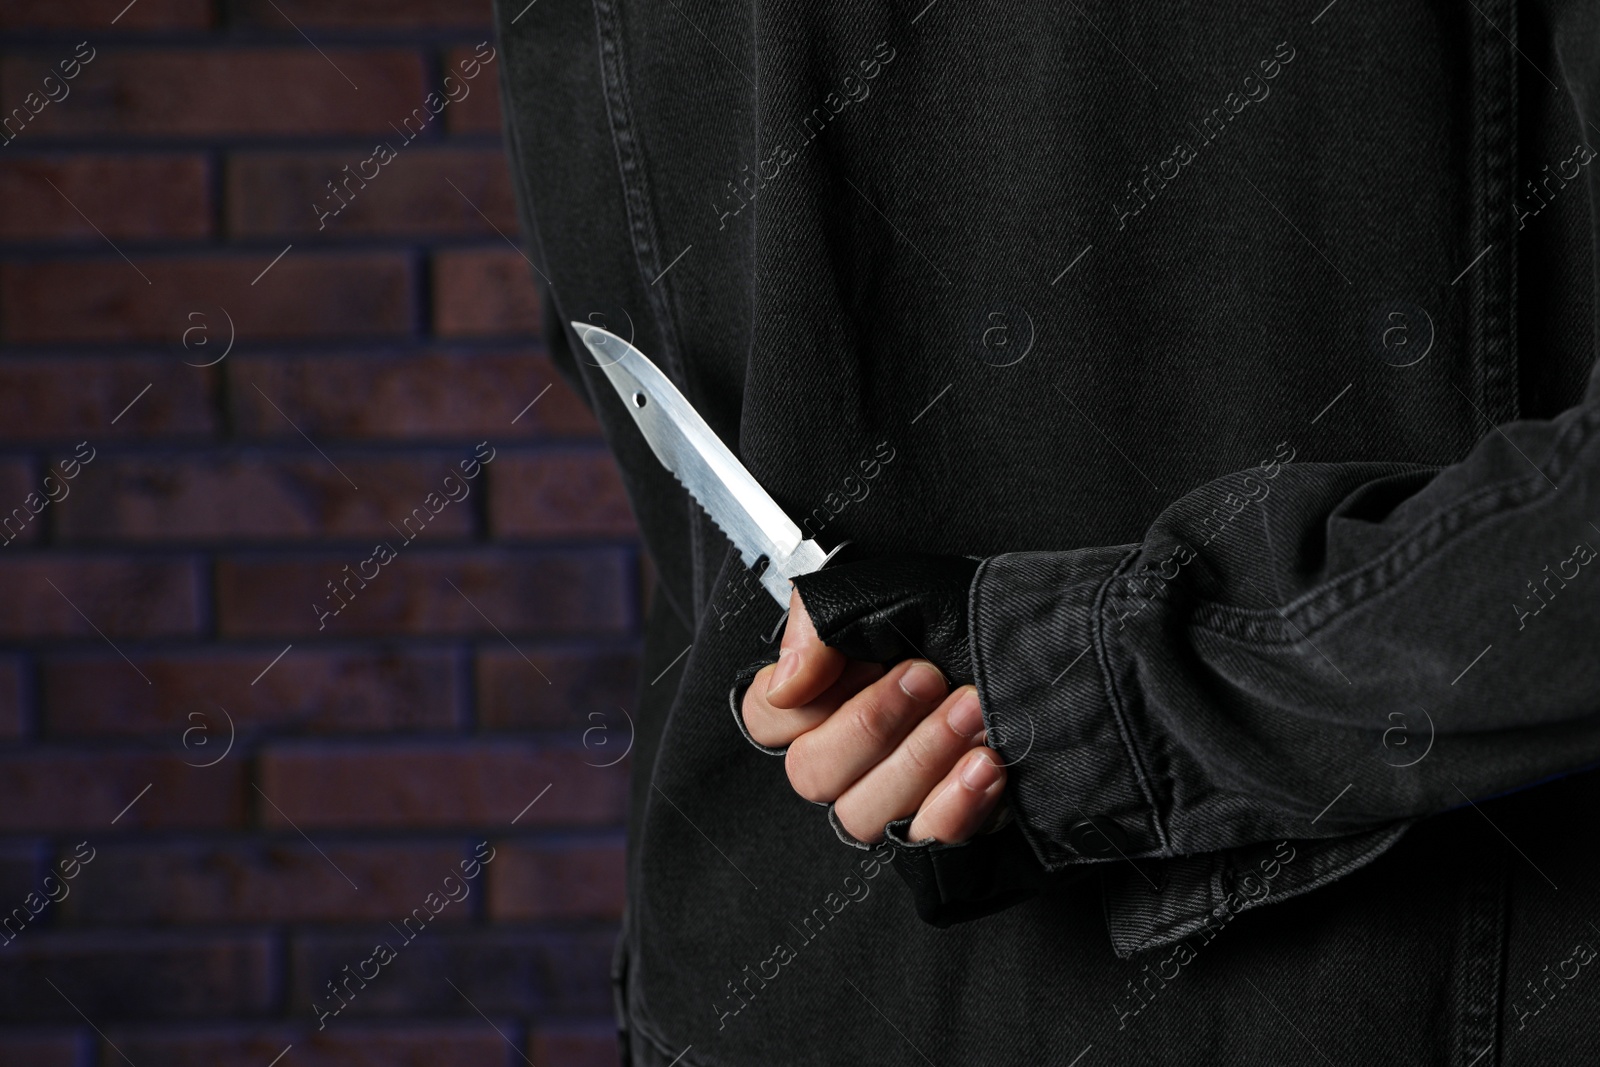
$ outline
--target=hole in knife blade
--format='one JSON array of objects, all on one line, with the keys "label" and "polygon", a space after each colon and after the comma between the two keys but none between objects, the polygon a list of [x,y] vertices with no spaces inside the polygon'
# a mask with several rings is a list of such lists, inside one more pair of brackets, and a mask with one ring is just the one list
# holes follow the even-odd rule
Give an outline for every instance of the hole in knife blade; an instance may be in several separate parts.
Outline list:
[{"label": "hole in knife blade", "polygon": [[635,392],[632,397],[633,402],[637,408],[641,408],[646,407],[647,399],[644,393],[640,392]]}]

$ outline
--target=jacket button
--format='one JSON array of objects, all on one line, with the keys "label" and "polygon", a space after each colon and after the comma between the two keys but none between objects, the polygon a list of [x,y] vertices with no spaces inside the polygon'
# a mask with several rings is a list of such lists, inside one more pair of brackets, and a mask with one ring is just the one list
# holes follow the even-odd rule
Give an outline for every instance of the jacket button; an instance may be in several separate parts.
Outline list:
[{"label": "jacket button", "polygon": [[1067,844],[1080,855],[1099,858],[1106,858],[1126,854],[1129,844],[1126,833],[1110,818],[1103,817],[1097,821],[1083,820],[1072,825],[1067,832]]}]

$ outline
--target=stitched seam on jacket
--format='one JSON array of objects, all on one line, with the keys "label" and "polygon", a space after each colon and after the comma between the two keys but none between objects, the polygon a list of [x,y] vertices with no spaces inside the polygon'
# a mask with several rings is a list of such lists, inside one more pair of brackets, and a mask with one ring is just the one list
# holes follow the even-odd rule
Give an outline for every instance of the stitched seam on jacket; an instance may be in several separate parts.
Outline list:
[{"label": "stitched seam on jacket", "polygon": [[[981,560],[972,580],[968,605],[968,639],[975,686],[979,690],[980,704],[986,729],[990,726],[988,711],[983,705],[984,694],[992,690],[986,667],[987,661],[980,653],[978,622],[984,600],[984,578],[995,557],[986,557]],[[1049,835],[1037,836],[1028,819],[1019,818],[1018,822],[1024,839],[1047,871],[1057,869],[1060,865],[1048,858],[1049,853],[1060,850],[1061,846]]]},{"label": "stitched seam on jacket", "polygon": [[[1235,915],[1299,896],[1325,886],[1366,865],[1391,848],[1416,820],[1410,820],[1395,826],[1353,856],[1332,859],[1325,853],[1308,857],[1310,875],[1300,883],[1287,883],[1253,900],[1243,898],[1230,910]],[[1227,890],[1223,884],[1224,878],[1231,878],[1233,870],[1226,851],[1211,854],[1213,867],[1207,883],[1212,895],[1211,911],[1195,915],[1185,915],[1151,929],[1136,951],[1146,951],[1164,946],[1184,937],[1190,936],[1205,928],[1205,916],[1224,906]]]},{"label": "stitched seam on jacket", "polygon": [[[968,630],[969,654],[972,664],[974,685],[978,688],[981,703],[985,693],[991,691],[985,659],[980,653],[978,622],[984,600],[984,577],[995,557],[983,557],[973,577],[968,600]],[[1035,831],[1028,819],[1017,814],[1017,805],[1013,802],[1011,818],[1017,823],[1024,840],[1046,871],[1059,871],[1074,865],[1069,860],[1051,859],[1050,854],[1063,852],[1064,848],[1054,835]],[[990,726],[987,708],[981,707],[986,729]]]},{"label": "stitched seam on jacket", "polygon": [[[529,168],[514,164],[510,169],[519,226],[526,235],[525,243],[532,252],[539,265],[530,264],[547,284],[550,301],[558,310],[561,306],[553,280],[549,276],[549,260],[544,248],[538,217],[533,208],[534,198],[533,190],[528,180]],[[514,107],[513,92],[509,78],[503,76],[500,81],[500,98],[503,116],[501,133],[507,142],[510,158],[514,161],[526,158],[518,112]],[[666,601],[686,629],[693,631],[693,621],[685,613],[665,581],[657,580],[656,590]],[[580,375],[591,411],[597,409],[596,391],[588,377]],[[496,28],[503,40],[510,26],[502,21],[503,12],[496,7]],[[564,329],[558,322],[554,329]]]},{"label": "stitched seam on jacket", "polygon": [[1517,154],[1518,81],[1517,74],[1518,4],[1513,0],[1485,0],[1484,6],[1495,10],[1488,26],[1478,24],[1478,35],[1484,42],[1484,72],[1474,80],[1478,105],[1482,110],[1482,180],[1477,203],[1484,245],[1506,243],[1509,254],[1485,262],[1481,285],[1482,345],[1477,366],[1484,409],[1496,424],[1516,418],[1519,411],[1519,375],[1515,316],[1518,278],[1518,247],[1516,233],[1511,227],[1512,214],[1501,207],[1510,202],[1515,189]]},{"label": "stitched seam on jacket", "polygon": [[[1506,1000],[1505,975],[1509,947],[1510,869],[1501,858],[1491,861],[1463,889],[1455,952],[1452,959],[1457,997],[1453,1022],[1456,1030],[1450,1051],[1455,1054],[1454,1067],[1492,1067],[1503,1059],[1501,1022]],[[1496,1056],[1487,1056],[1489,1050],[1496,1050]]]},{"label": "stitched seam on jacket", "polygon": [[[1517,5],[1509,0],[1490,5],[1505,16],[1506,31],[1502,33],[1499,19],[1480,11],[1481,21],[1475,21],[1476,56],[1473,147],[1479,163],[1471,191],[1473,216],[1468,236],[1485,246],[1507,238],[1501,230],[1510,231],[1510,217],[1495,207],[1508,201],[1515,184],[1517,151]],[[1518,283],[1516,234],[1510,232],[1508,255],[1487,262],[1471,277],[1473,326],[1470,335],[1475,388],[1494,425],[1519,417],[1518,340],[1514,317]],[[1420,538],[1443,544],[1439,529],[1475,501],[1475,497],[1436,517],[1431,523],[1337,585],[1302,596],[1298,606],[1283,609],[1308,636],[1338,620],[1339,616],[1398,583],[1411,569],[1402,564],[1381,575],[1363,592],[1348,588],[1390,562],[1390,557]],[[1556,478],[1567,434],[1556,441],[1540,471]],[[1594,429],[1595,418],[1582,417],[1568,433],[1584,426],[1586,435]],[[1237,610],[1215,606],[1219,620]],[[1284,634],[1272,643],[1293,644],[1290,635]],[[1582,439],[1570,447],[1574,454],[1583,447]],[[1471,528],[1464,525],[1455,532],[1465,534]],[[1417,564],[1419,554],[1405,562]],[[1207,625],[1197,612],[1196,622]]]},{"label": "stitched seam on jacket", "polygon": [[1108,589],[1115,578],[1127,570],[1140,555],[1141,546],[1133,546],[1123,557],[1101,583],[1090,610],[1090,639],[1096,650],[1096,657],[1100,664],[1106,699],[1126,749],[1136,780],[1149,808],[1159,844],[1163,851],[1170,851],[1170,842],[1165,821],[1155,799],[1150,779],[1126,721],[1127,715],[1111,664],[1104,625],[1103,612]]},{"label": "stitched seam on jacket", "polygon": [[1498,505],[1510,503],[1519,508],[1554,494],[1545,478],[1555,481],[1569,468],[1600,426],[1600,410],[1581,414],[1553,444],[1543,463],[1535,466],[1542,476],[1524,476],[1493,483],[1443,511],[1369,563],[1332,583],[1302,595],[1283,609],[1284,614],[1212,604],[1197,607],[1191,616],[1191,624],[1219,635],[1253,641],[1261,645],[1292,644],[1341,620],[1348,612],[1396,586],[1435,551],[1458,538],[1477,531],[1484,523],[1509,512]]},{"label": "stitched seam on jacket", "polygon": [[[653,283],[659,280],[659,242],[642,150],[633,131],[636,127],[625,77],[620,17],[614,0],[595,0],[594,6],[606,111],[622,190],[630,240],[641,279],[653,279],[643,291],[661,328],[661,359],[687,388],[689,379],[679,355],[681,346],[667,293],[672,283],[658,290]],[[703,616],[710,596],[703,592],[706,576],[702,550],[705,538],[700,509],[690,494],[684,493],[690,545],[692,609],[696,625]]]}]

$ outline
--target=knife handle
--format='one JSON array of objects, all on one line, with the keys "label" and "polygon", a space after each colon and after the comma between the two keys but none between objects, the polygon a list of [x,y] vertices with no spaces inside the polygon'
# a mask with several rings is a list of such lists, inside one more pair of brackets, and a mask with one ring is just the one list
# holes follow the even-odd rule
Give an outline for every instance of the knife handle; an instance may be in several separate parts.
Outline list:
[{"label": "knife handle", "polygon": [[[839,557],[842,551],[855,543],[847,538],[827,552],[817,570],[825,568]],[[770,645],[779,639],[782,629],[786,625],[789,614],[789,609],[785,608],[776,623],[773,629],[765,639],[765,643]]]}]

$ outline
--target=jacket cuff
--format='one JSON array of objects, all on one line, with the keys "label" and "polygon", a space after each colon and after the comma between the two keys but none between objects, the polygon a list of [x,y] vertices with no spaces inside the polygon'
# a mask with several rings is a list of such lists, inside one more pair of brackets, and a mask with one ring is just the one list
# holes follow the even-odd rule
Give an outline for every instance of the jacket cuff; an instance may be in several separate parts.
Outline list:
[{"label": "jacket cuff", "polygon": [[1121,959],[1193,937],[1208,938],[1239,913],[1317,889],[1369,863],[1390,848],[1415,820],[1347,836],[1249,845],[1190,855],[1177,855],[1160,819],[1147,761],[1159,757],[1139,750],[1121,713],[1124,701],[1114,688],[1119,654],[1109,628],[1145,607],[1134,583],[1116,581],[1136,558],[1138,545],[1055,553],[1019,553],[992,557],[978,570],[972,589],[969,620],[975,673],[990,743],[1008,763],[1008,791],[1021,831],[1047,872],[1101,862],[1103,905],[1113,949]]},{"label": "jacket cuff", "polygon": [[1194,936],[1206,942],[1240,913],[1310,892],[1361,868],[1388,850],[1416,821],[1409,820],[1367,832],[1338,838],[1296,839],[1107,868],[1102,875],[1102,897],[1107,926],[1115,954],[1121,958],[1171,945]]},{"label": "jacket cuff", "polygon": [[1138,545],[1055,552],[1010,553],[988,558],[978,569],[971,589],[969,626],[974,670],[990,746],[1001,754],[1007,767],[1009,794],[1024,836],[1045,870],[1163,855],[1167,845],[1140,757],[1109,691],[1102,621],[1109,582],[1137,556]]}]

